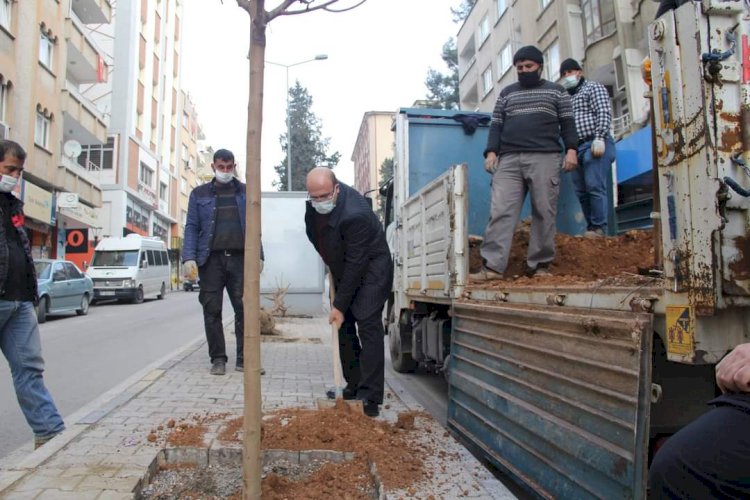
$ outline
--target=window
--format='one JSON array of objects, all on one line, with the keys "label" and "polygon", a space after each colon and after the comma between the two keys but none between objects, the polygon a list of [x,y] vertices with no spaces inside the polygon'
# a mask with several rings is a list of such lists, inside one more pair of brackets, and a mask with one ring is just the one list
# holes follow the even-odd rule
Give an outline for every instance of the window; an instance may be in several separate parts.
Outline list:
[{"label": "window", "polygon": [[493,85],[492,74],[492,70],[490,65],[482,74],[483,94],[484,95],[488,94],[492,89]]},{"label": "window", "polygon": [[110,137],[104,145],[95,144],[93,145],[82,145],[82,149],[77,161],[79,165],[88,170],[112,169],[114,158],[114,137]]},{"label": "window", "polygon": [[507,9],[508,7],[508,0],[496,0],[497,11],[497,15],[498,19],[502,16]]},{"label": "window", "polygon": [[185,169],[190,169],[190,158],[189,151],[187,145],[183,144],[181,148],[182,152],[182,158],[183,164]]},{"label": "window", "polygon": [[44,148],[47,149],[48,147],[51,122],[50,118],[46,116],[42,111],[37,111],[36,117],[35,134],[34,140],[35,144]]},{"label": "window", "polygon": [[501,50],[498,56],[497,62],[498,72],[498,79],[502,77],[512,66],[512,50],[511,43],[507,42],[505,46]]},{"label": "window", "polygon": [[166,201],[167,199],[167,184],[163,183],[160,183],[159,196],[160,200]]},{"label": "window", "polygon": [[555,41],[544,53],[545,67],[544,65],[545,78],[550,81],[555,82],[560,77],[559,72],[560,63],[559,50],[559,42]]},{"label": "window", "polygon": [[39,62],[49,69],[51,69],[53,64],[53,54],[54,42],[50,34],[42,32],[40,33],[39,56]]},{"label": "window", "polygon": [[189,124],[190,118],[188,112],[184,110],[182,116],[182,127],[186,129],[189,129]]},{"label": "window", "polygon": [[[8,82],[0,82],[0,122],[5,123],[6,112],[9,92],[10,90]],[[4,138],[0,133],[0,139]]]},{"label": "window", "polygon": [[187,211],[183,210],[181,210],[181,223],[183,226],[186,225],[187,217]]},{"label": "window", "polygon": [[66,262],[64,264],[65,266],[68,278],[72,280],[75,279],[83,279],[84,276],[82,274],[72,263]]},{"label": "window", "polygon": [[485,16],[481,21],[479,25],[478,39],[478,45],[480,45],[489,37],[490,31],[490,24],[489,17],[485,15]]},{"label": "window", "polygon": [[0,0],[0,26],[4,27],[5,29],[10,30],[11,26],[11,21],[12,5],[11,0]]},{"label": "window", "polygon": [[150,187],[152,184],[153,179],[154,171],[145,164],[141,162],[140,165],[139,180],[144,184]]},{"label": "window", "polygon": [[581,6],[583,13],[583,20],[586,39],[586,43],[590,44],[615,32],[615,13],[614,0],[581,0]]},{"label": "window", "polygon": [[181,191],[183,194],[187,194],[188,188],[188,183],[186,179],[187,178],[181,177],[181,183],[180,181]]},{"label": "window", "polygon": [[542,11],[550,4],[552,0],[539,0],[540,7],[540,11]]}]

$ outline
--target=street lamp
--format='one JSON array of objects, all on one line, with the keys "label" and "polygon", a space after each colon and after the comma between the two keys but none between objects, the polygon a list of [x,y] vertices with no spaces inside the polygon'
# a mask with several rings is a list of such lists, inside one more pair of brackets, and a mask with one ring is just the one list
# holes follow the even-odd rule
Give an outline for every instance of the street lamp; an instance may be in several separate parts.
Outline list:
[{"label": "street lamp", "polygon": [[313,58],[287,65],[266,60],[266,63],[282,67],[284,67],[286,71],[286,109],[287,115],[286,119],[287,131],[287,191],[291,191],[292,186],[291,171],[291,133],[290,110],[289,83],[289,68],[306,63],[315,61],[328,59],[328,54],[319,54]]}]

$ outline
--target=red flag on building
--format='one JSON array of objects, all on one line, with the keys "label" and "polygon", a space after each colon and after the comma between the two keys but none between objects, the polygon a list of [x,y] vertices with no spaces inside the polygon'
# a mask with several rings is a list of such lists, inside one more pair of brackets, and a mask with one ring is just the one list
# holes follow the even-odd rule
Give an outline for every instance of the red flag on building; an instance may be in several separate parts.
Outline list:
[{"label": "red flag on building", "polygon": [[107,66],[102,56],[100,55],[96,58],[98,59],[97,64],[97,83],[102,83],[107,82],[108,77],[107,70]]}]

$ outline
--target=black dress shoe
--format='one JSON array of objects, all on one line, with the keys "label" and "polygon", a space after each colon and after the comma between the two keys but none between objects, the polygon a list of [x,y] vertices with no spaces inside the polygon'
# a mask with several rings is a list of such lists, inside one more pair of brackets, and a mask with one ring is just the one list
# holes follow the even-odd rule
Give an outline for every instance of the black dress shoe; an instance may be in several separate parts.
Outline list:
[{"label": "black dress shoe", "polygon": [[343,389],[342,394],[342,396],[344,400],[352,400],[356,399],[357,391],[357,386],[352,386],[348,385]]},{"label": "black dress shoe", "polygon": [[366,416],[371,417],[377,417],[379,414],[379,406],[377,403],[365,400],[363,400],[363,411]]}]

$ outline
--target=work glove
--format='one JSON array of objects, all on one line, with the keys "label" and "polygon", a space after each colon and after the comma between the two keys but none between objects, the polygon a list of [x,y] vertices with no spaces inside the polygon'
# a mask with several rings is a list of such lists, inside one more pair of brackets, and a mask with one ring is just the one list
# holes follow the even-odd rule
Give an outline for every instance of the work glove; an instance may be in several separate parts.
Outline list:
[{"label": "work glove", "polygon": [[183,269],[185,276],[189,279],[194,280],[198,278],[198,268],[197,264],[195,260],[190,260],[183,263]]},{"label": "work glove", "polygon": [[605,152],[605,141],[601,139],[594,139],[591,144],[590,150],[591,150],[592,157],[596,158],[600,158]]},{"label": "work glove", "polygon": [[496,168],[497,164],[497,156],[495,153],[489,152],[485,158],[484,167],[488,173],[493,174]]}]

